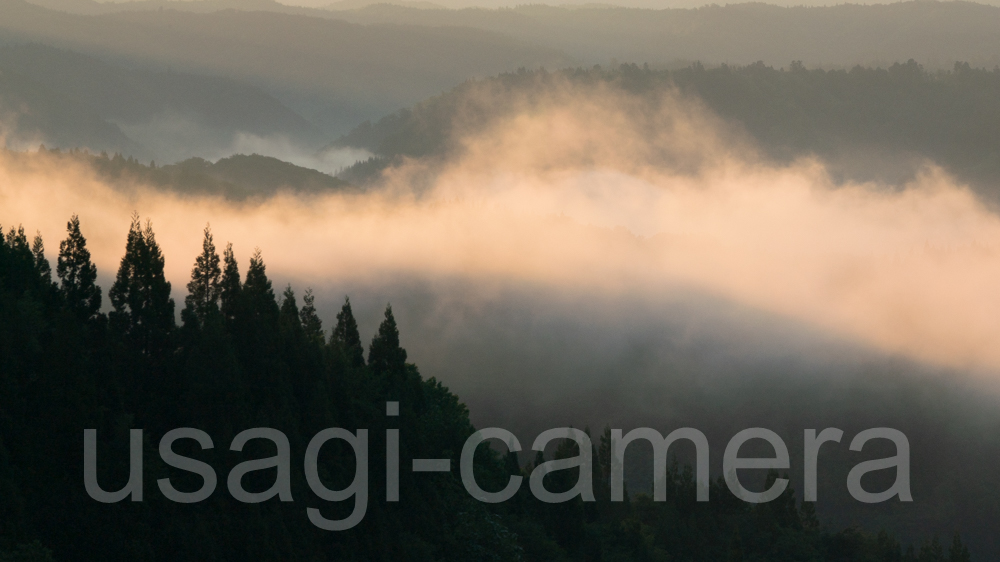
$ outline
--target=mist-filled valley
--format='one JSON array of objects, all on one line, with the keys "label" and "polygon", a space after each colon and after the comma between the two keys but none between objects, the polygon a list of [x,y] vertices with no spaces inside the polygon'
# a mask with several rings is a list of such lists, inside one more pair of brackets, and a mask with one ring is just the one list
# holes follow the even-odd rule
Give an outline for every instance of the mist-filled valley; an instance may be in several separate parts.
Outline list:
[{"label": "mist-filled valley", "polygon": [[[1000,48],[990,30],[997,8],[971,3],[926,3],[793,9],[754,4],[681,10],[543,7],[452,10],[383,5],[338,10],[257,4],[43,2],[50,8],[6,0],[0,6],[0,220],[5,238],[0,255],[0,498],[0,560],[126,559],[505,560],[992,560],[1000,556],[996,532],[1000,517],[1000,257]],[[200,480],[157,457],[157,441],[174,426],[208,431],[217,450],[181,449],[226,473],[239,460],[228,444],[240,430],[266,426],[286,432],[298,463],[311,436],[324,427],[371,428],[371,488],[364,521],[350,531],[320,531],[306,507],[345,518],[352,502],[317,501],[295,464],[289,494],[249,506],[219,490],[196,506],[168,503],[151,481],[167,477],[195,490]],[[545,461],[581,454],[567,439],[537,454],[529,446],[540,432],[557,427],[587,428],[594,445],[596,502],[537,503],[528,491],[528,474]],[[666,475],[653,474],[653,447],[637,442],[625,456],[626,503],[611,502],[607,428],[700,429],[709,443],[710,501],[696,504],[691,443],[675,443]],[[744,504],[726,488],[722,453],[735,433],[754,426],[774,430],[789,447],[788,471],[740,470],[745,488],[759,492],[783,476],[793,491],[770,503]],[[860,502],[848,488],[852,466],[900,452],[875,439],[860,452],[848,447],[855,434],[876,427],[895,428],[908,438],[911,501]],[[81,428],[98,427],[98,482],[107,491],[128,482],[129,428],[144,427],[145,495],[143,502],[97,503],[79,481]],[[499,490],[512,474],[526,477],[520,493],[504,504],[479,504],[464,494],[457,459],[472,428],[505,427],[520,439],[521,455],[508,456],[503,444],[476,452],[479,480]],[[818,501],[804,501],[804,430],[843,429],[819,454]],[[402,431],[401,500],[387,503],[386,427]],[[355,472],[351,449],[330,444],[319,473],[342,490]],[[411,474],[410,458],[451,457],[451,475]],[[901,468],[866,474],[865,490],[888,490]],[[544,476],[549,488],[570,489],[574,469]],[[259,492],[276,480],[264,469],[244,482]],[[652,501],[655,480],[666,477],[667,502]],[[769,457],[776,451],[749,442],[741,454]],[[400,401],[398,427],[383,402]],[[260,458],[274,451],[263,445],[244,453]]]}]

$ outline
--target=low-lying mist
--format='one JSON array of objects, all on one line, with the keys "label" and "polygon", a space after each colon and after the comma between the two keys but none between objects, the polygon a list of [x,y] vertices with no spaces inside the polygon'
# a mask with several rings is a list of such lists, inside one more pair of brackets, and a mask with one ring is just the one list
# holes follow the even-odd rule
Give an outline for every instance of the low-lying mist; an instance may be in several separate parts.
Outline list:
[{"label": "low-lying mist", "polygon": [[191,117],[178,114],[163,113],[143,122],[118,123],[119,127],[132,139],[136,141],[161,164],[170,164],[197,157],[212,161],[238,154],[256,154],[277,158],[296,165],[317,170],[332,175],[358,161],[372,156],[366,150],[346,148],[320,151],[317,142],[280,133],[264,134],[204,126]]},{"label": "low-lying mist", "polygon": [[152,219],[176,289],[183,288],[205,223],[245,257],[259,245],[273,274],[320,291],[348,284],[411,279],[468,281],[480,286],[530,285],[568,293],[627,296],[641,302],[689,289],[795,321],[871,347],[944,366],[990,371],[1000,368],[1000,258],[1000,221],[966,189],[929,164],[909,185],[834,185],[819,162],[804,160],[782,168],[762,164],[748,144],[694,102],[671,95],[652,102],[596,86],[583,88],[565,85],[526,99],[515,117],[481,129],[455,130],[460,156],[448,162],[408,162],[389,171],[382,187],[365,193],[304,197],[280,195],[264,202],[238,205],[219,199],[178,197],[143,188],[126,195],[100,184],[88,170],[5,163],[2,170],[3,221],[39,229],[54,248],[67,217],[80,214],[99,266],[108,275],[116,268],[132,210]]}]

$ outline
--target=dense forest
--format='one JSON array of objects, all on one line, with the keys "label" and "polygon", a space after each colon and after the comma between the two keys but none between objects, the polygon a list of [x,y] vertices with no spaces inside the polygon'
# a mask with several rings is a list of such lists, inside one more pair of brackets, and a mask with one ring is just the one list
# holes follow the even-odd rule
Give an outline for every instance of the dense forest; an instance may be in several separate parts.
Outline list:
[{"label": "dense forest", "polygon": [[[62,560],[647,560],[970,561],[958,535],[904,546],[885,532],[870,534],[855,528],[832,530],[822,527],[810,503],[799,504],[792,489],[773,502],[753,505],[735,498],[721,479],[712,483],[709,503],[698,503],[691,469],[673,464],[666,474],[667,501],[655,502],[645,494],[630,494],[625,503],[610,502],[610,429],[594,438],[595,502],[539,503],[524,487],[512,500],[498,504],[478,503],[465,491],[457,474],[400,474],[400,502],[384,502],[385,428],[399,428],[402,467],[414,458],[451,458],[454,466],[466,438],[474,432],[466,406],[439,381],[423,378],[402,347],[391,306],[365,352],[349,300],[345,300],[332,330],[324,330],[311,294],[273,288],[261,253],[255,252],[242,276],[230,244],[219,254],[209,227],[205,228],[202,253],[196,257],[179,318],[152,225],[135,215],[118,272],[106,295],[96,283],[97,276],[79,220],[72,216],[53,268],[39,234],[30,241],[23,227],[9,229],[0,246],[0,532],[0,561]],[[305,507],[320,508],[328,518],[344,518],[346,505],[322,502],[310,494],[300,470],[291,470],[291,500],[242,504],[220,490],[200,504],[170,503],[151,486],[151,480],[168,477],[183,490],[198,490],[199,476],[168,467],[156,453],[160,436],[174,427],[197,427],[212,436],[216,449],[182,448],[181,453],[206,462],[224,475],[240,460],[271,456],[274,447],[248,446],[240,455],[225,449],[236,433],[252,427],[276,427],[288,437],[294,466],[312,435],[327,427],[370,430],[370,498],[363,522],[347,532],[322,532],[307,521]],[[82,429],[97,429],[98,483],[114,491],[126,480],[130,428],[143,428],[145,501],[104,504],[90,499],[84,491]],[[489,491],[502,489],[510,475],[525,474],[548,458],[570,458],[580,453],[567,439],[558,448],[522,466],[517,457],[480,445],[475,462],[478,483]],[[334,489],[342,489],[355,475],[353,451],[331,444],[319,458],[320,476]],[[569,490],[577,480],[579,468],[547,474],[548,490]],[[273,471],[260,470],[243,479],[250,489],[263,492],[273,485]],[[399,417],[385,417],[385,402],[399,401]]]},{"label": "dense forest", "polygon": [[461,148],[458,124],[465,135],[471,129],[480,131],[522,109],[517,101],[555,88],[567,80],[580,86],[600,82],[629,93],[653,98],[674,88],[702,102],[719,116],[736,123],[751,135],[765,155],[780,162],[807,155],[819,155],[838,179],[877,180],[895,183],[911,179],[923,158],[935,162],[995,201],[1000,195],[1000,152],[1000,69],[976,69],[965,63],[956,63],[951,71],[927,71],[913,60],[883,68],[855,67],[849,70],[808,70],[797,60],[787,68],[775,68],[759,63],[747,66],[719,66],[711,69],[699,64],[675,71],[656,71],[630,63],[609,70],[598,67],[554,72],[524,70],[466,84],[373,123],[364,123],[331,145],[360,147],[372,151],[377,157],[345,171],[341,176],[353,182],[365,182],[399,157],[454,156]]}]

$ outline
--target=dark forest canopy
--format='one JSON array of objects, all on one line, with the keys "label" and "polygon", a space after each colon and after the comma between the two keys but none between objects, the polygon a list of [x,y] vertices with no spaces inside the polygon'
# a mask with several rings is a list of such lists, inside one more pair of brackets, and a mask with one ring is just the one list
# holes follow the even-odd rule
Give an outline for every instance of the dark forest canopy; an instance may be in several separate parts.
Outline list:
[{"label": "dark forest canopy", "polygon": [[994,201],[1000,194],[1000,98],[1000,69],[976,69],[965,63],[955,63],[951,71],[929,71],[914,61],[882,68],[855,67],[849,70],[809,70],[797,61],[783,69],[763,65],[705,67],[699,64],[673,71],[657,71],[627,63],[613,69],[569,69],[553,73],[524,70],[481,81],[473,81],[373,123],[366,122],[338,140],[332,146],[354,146],[371,150],[379,158],[348,170],[343,177],[361,182],[399,156],[453,156],[459,145],[454,130],[460,118],[464,128],[472,124],[483,129],[517,109],[514,95],[493,95],[488,104],[474,94],[485,88],[495,93],[541,93],[563,78],[582,85],[601,81],[638,96],[654,96],[674,88],[704,102],[712,111],[746,129],[768,156],[779,162],[814,154],[825,160],[836,178],[900,182],[911,178],[923,158],[938,164]]},{"label": "dark forest canopy", "polygon": [[[0,242],[0,503],[0,560],[467,560],[782,560],[963,561],[971,558],[957,536],[905,548],[885,532],[823,529],[810,502],[800,505],[791,489],[774,502],[752,505],[735,498],[720,479],[712,483],[710,503],[698,503],[691,469],[674,466],[666,473],[667,499],[661,503],[636,493],[625,503],[609,502],[609,429],[594,439],[596,503],[539,504],[525,489],[504,504],[480,504],[466,493],[455,471],[446,475],[401,474],[399,503],[387,503],[379,466],[385,466],[381,437],[387,427],[399,427],[403,467],[413,458],[450,458],[454,467],[466,438],[474,431],[467,408],[437,380],[422,378],[416,366],[407,362],[390,306],[365,355],[349,301],[345,301],[332,330],[324,330],[308,290],[299,298],[291,287],[275,290],[260,252],[254,253],[243,275],[229,245],[220,254],[208,227],[182,304],[174,301],[152,225],[135,215],[124,255],[105,302],[78,218],[70,220],[53,269],[39,235],[30,242],[24,228],[10,228]],[[293,470],[291,491],[296,501],[241,504],[221,492],[198,504],[171,504],[149,487],[152,479],[168,477],[185,489],[197,489],[198,477],[169,468],[155,454],[160,435],[176,426],[204,429],[218,445],[212,450],[185,449],[185,454],[225,470],[246,457],[269,456],[267,447],[249,447],[237,456],[223,446],[244,428],[276,427],[288,436],[295,459],[315,433],[326,427],[365,428],[371,431],[370,500],[364,521],[349,532],[324,532],[307,523],[306,504],[339,518],[346,507],[313,499],[300,473]],[[99,456],[98,479],[104,483],[125,481],[127,456],[129,428],[144,428],[146,501],[100,504],[86,496],[81,478],[83,449],[80,436],[84,428],[97,428]],[[476,461],[477,479],[487,491],[502,489],[510,475],[524,474],[547,457],[541,454],[523,468],[515,457],[479,447]],[[332,454],[320,457],[321,474],[338,489],[353,479],[354,459],[349,449],[332,447]],[[545,476],[548,490],[568,490],[577,479],[570,469]],[[246,481],[252,489],[267,489],[270,476],[258,473]],[[578,455],[568,440],[553,453],[556,459]],[[385,417],[385,401],[400,401],[399,418]]]}]

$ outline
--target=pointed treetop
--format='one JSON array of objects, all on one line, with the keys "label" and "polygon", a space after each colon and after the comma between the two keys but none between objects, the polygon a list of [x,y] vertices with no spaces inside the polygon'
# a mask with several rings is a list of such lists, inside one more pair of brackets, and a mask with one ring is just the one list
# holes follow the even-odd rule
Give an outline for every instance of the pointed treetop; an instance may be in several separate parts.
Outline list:
[{"label": "pointed treetop", "polygon": [[224,267],[220,282],[220,293],[221,309],[225,317],[229,320],[233,320],[236,315],[242,287],[238,265],[234,255],[231,243],[227,243],[223,256]]},{"label": "pointed treetop", "polygon": [[11,227],[6,237],[6,242],[8,246],[17,251],[30,251],[23,225],[16,228]]},{"label": "pointed treetop", "polygon": [[147,354],[162,350],[168,335],[174,326],[174,301],[170,297],[171,285],[165,278],[164,269],[165,261],[153,233],[151,221],[147,221],[145,228],[141,227],[138,215],[134,213],[127,240],[126,252],[122,259],[115,281],[109,293],[114,309],[111,315],[112,324],[135,345],[137,350]]},{"label": "pointed treetop", "polygon": [[252,255],[242,290],[241,302],[248,307],[246,312],[257,318],[264,320],[265,324],[277,324],[280,311],[271,283],[266,274],[266,268],[259,247]]},{"label": "pointed treetop", "polygon": [[185,300],[187,305],[193,308],[202,320],[211,309],[218,307],[221,290],[222,271],[220,267],[220,259],[216,251],[210,227],[205,225],[202,252],[196,259],[190,281],[187,286],[189,293]]},{"label": "pointed treetop", "polygon": [[51,282],[51,268],[49,263],[44,254],[44,246],[41,233],[37,231],[31,249],[34,258],[34,262],[36,270],[46,283]]},{"label": "pointed treetop", "polygon": [[288,284],[282,294],[281,313],[290,317],[294,317],[296,322],[299,322],[299,311],[295,294],[290,284]]},{"label": "pointed treetop", "polygon": [[407,355],[405,350],[399,346],[399,332],[392,312],[391,305],[387,305],[384,320],[380,325],[377,335],[373,337],[369,350],[368,364],[374,373],[389,373],[402,374],[405,370],[405,366]]},{"label": "pointed treetop", "polygon": [[280,309],[280,329],[287,335],[291,335],[297,339],[302,335],[301,321],[299,315],[299,310],[294,291],[289,283],[283,292]]},{"label": "pointed treetop", "polygon": [[349,366],[360,367],[364,365],[364,352],[357,324],[353,314],[349,298],[345,298],[345,302],[337,316],[337,324],[331,335],[330,342],[331,346],[342,351],[347,358]]},{"label": "pointed treetop", "polygon": [[300,311],[300,320],[307,340],[317,344],[322,345],[324,341],[324,336],[322,327],[322,323],[318,316],[314,303],[315,298],[310,288],[307,288],[304,294],[303,299],[304,304]]},{"label": "pointed treetop", "polygon": [[266,267],[263,261],[261,250],[257,247],[251,257],[243,289],[249,292],[264,293],[270,293],[272,300],[274,296],[271,282],[266,275]]},{"label": "pointed treetop", "polygon": [[67,225],[67,238],[61,242],[57,266],[57,274],[61,281],[60,288],[66,299],[68,308],[82,318],[90,318],[98,314],[102,301],[101,288],[95,284],[97,276],[96,266],[91,262],[91,256],[86,246],[86,240],[81,233],[78,215],[73,215]]}]

